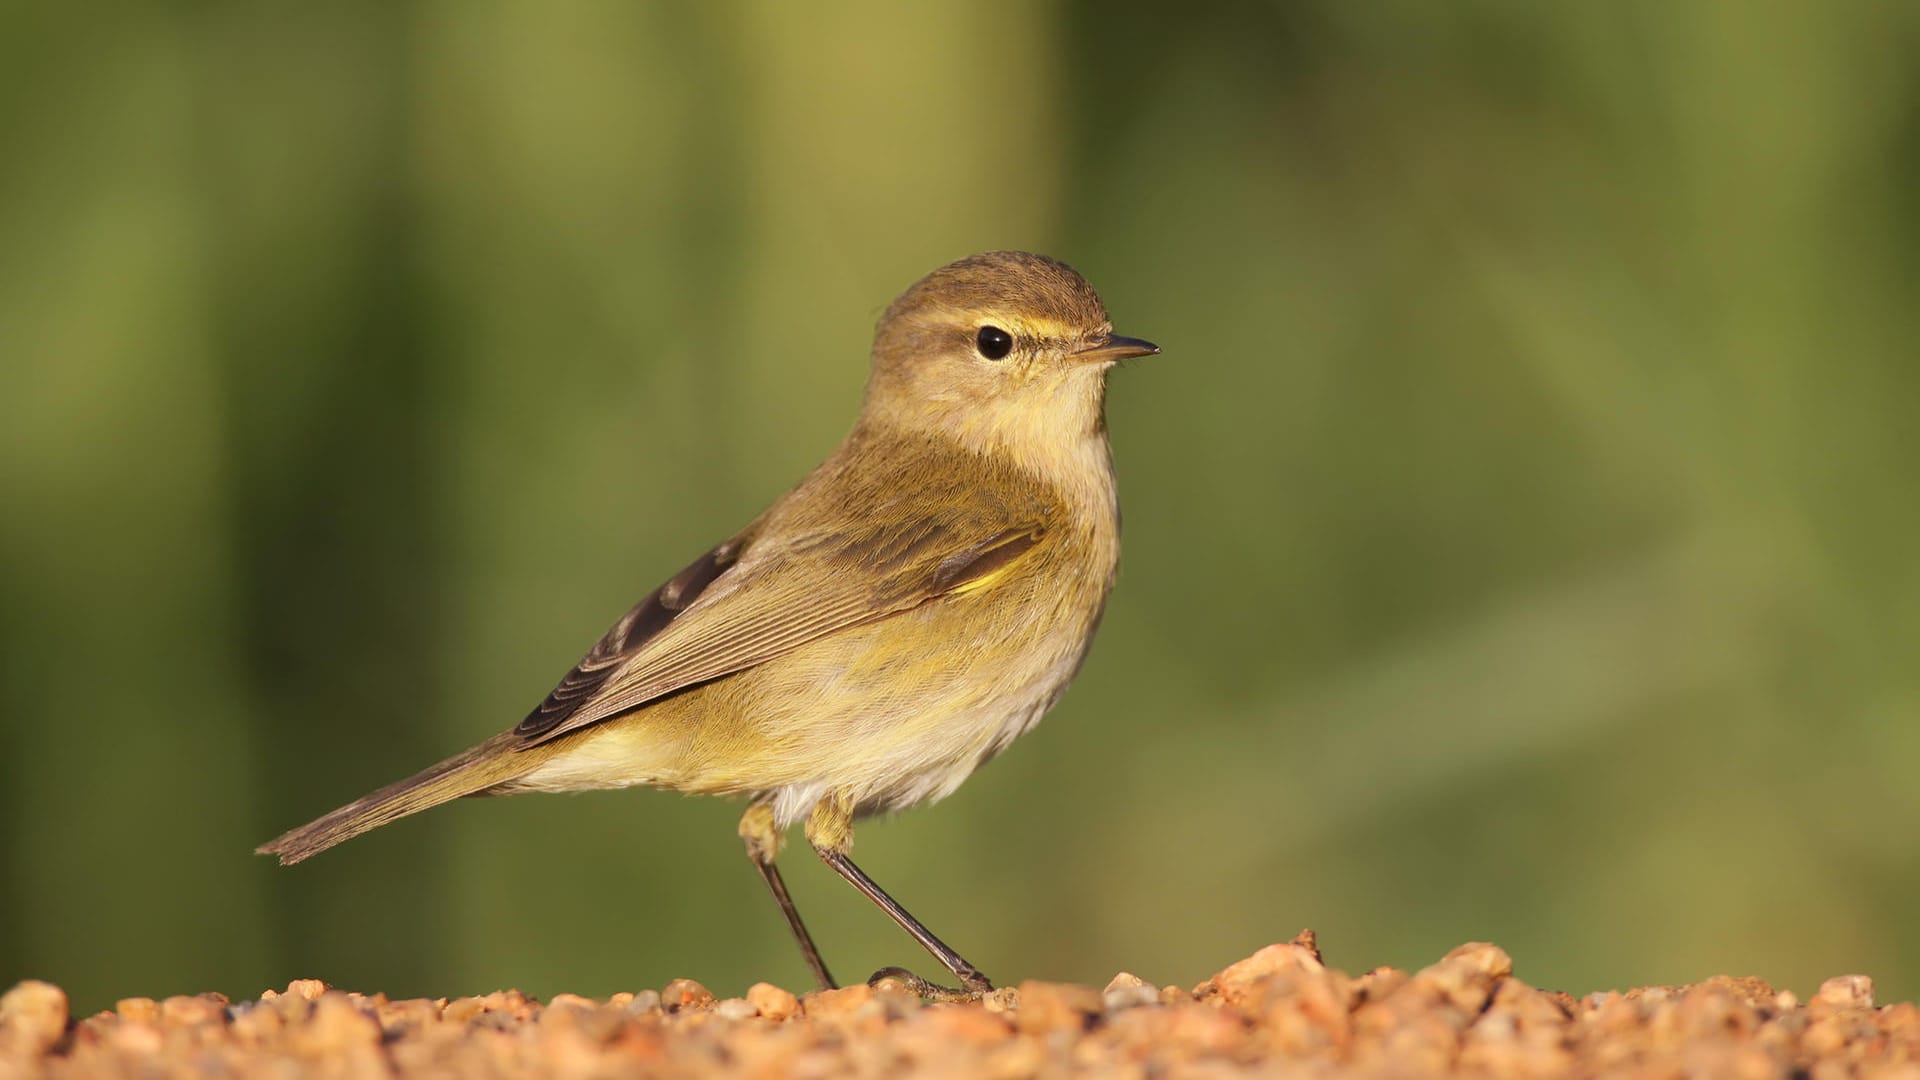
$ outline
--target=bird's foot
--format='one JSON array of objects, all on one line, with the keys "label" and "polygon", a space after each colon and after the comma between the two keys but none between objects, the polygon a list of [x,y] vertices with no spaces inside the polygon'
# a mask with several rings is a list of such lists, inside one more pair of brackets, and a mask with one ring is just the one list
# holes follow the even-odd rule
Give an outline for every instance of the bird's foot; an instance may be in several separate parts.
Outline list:
[{"label": "bird's foot", "polygon": [[902,967],[890,966],[875,972],[867,981],[869,986],[878,989],[883,983],[891,981],[923,999],[936,1002],[975,1002],[995,991],[992,983],[983,975],[976,973],[970,978],[962,977],[965,988],[952,988],[933,983]]}]

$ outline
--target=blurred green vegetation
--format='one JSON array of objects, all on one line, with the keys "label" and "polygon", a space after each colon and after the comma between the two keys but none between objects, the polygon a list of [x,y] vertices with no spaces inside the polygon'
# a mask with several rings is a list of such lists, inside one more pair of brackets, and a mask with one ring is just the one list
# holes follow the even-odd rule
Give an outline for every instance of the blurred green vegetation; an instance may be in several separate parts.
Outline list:
[{"label": "blurred green vegetation", "polygon": [[[1804,993],[1831,973],[1870,972],[1886,997],[1920,993],[1920,663],[1920,363],[1920,10],[1910,3],[1305,3],[1199,9],[1083,4],[332,5],[8,6],[0,26],[0,980],[54,978],[88,1010],[125,995],[258,990],[304,975],[399,995],[638,988],[685,974],[730,994],[761,978],[804,987],[806,972],[732,834],[738,805],[646,792],[456,803],[286,871],[247,853],[257,842],[515,722],[624,607],[790,484],[837,440],[854,414],[872,319],[921,272],[975,250],[1023,246],[1071,260],[1104,292],[1119,327],[1167,349],[1113,379],[1111,422],[1127,515],[1125,571],[1089,666],[1051,719],[946,803],[862,830],[861,862],[967,955],[1000,978],[1193,980],[1310,925],[1342,968],[1422,965],[1469,938],[1502,943],[1529,982],[1576,991],[1752,972]],[[838,972],[928,962],[882,915],[797,848],[787,874]]]}]

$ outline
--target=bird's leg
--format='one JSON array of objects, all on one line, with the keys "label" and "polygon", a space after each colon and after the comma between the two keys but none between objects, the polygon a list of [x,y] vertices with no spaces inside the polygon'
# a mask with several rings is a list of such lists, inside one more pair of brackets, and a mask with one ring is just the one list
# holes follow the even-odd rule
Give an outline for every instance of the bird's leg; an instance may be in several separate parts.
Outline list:
[{"label": "bird's leg", "polygon": [[739,831],[751,860],[778,904],[821,990],[829,990],[837,987],[790,896],[775,862],[781,838],[770,804],[757,802],[750,806],[740,821]]},{"label": "bird's leg", "polygon": [[814,808],[806,823],[806,838],[825,862],[876,904],[936,958],[961,982],[963,990],[938,986],[899,967],[889,967],[874,973],[869,983],[891,978],[900,980],[921,996],[938,1000],[971,1000],[994,990],[993,984],[982,972],[939,939],[852,862],[848,854],[852,843],[852,807],[844,800],[831,795]]}]

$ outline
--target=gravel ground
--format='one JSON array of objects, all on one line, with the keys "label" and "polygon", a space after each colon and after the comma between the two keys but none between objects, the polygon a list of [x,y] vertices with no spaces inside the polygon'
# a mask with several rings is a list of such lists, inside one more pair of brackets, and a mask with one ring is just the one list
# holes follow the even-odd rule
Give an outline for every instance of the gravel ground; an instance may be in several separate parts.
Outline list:
[{"label": "gravel ground", "polygon": [[457,1000],[400,1000],[333,990],[311,979],[237,1003],[217,994],[120,1001],[114,1010],[75,1020],[59,987],[22,982],[0,997],[0,1077],[331,1076],[865,1076],[1016,1077],[1082,1074],[1125,1076],[1306,1075],[1408,1076],[1871,1077],[1920,1077],[1920,1009],[1911,1003],[1877,1007],[1865,976],[1830,978],[1807,1003],[1757,979],[1717,977],[1692,986],[1598,993],[1580,999],[1534,988],[1514,978],[1508,954],[1489,944],[1468,944],[1413,975],[1384,967],[1353,977],[1324,966],[1310,934],[1268,947],[1192,988],[1152,986],[1123,973],[1103,989],[1028,981],[974,1004],[926,1004],[890,985],[796,995],[761,983],[741,998],[719,1000],[691,979],[599,1002],[563,993],[544,1005],[513,990]]}]

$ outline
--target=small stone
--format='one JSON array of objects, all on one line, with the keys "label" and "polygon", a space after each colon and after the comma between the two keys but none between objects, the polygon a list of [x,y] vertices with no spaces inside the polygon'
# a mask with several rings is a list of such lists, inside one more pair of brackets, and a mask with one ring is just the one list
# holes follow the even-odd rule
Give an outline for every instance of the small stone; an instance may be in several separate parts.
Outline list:
[{"label": "small stone", "polygon": [[1750,1004],[1758,1006],[1770,1001],[1775,997],[1777,992],[1764,980],[1753,976],[1737,977],[1720,975],[1708,978],[1698,985],[1706,987],[1712,987],[1732,995]]},{"label": "small stone", "polygon": [[635,1015],[651,1014],[660,1011],[663,1006],[663,999],[659,992],[651,989],[647,989],[628,995],[630,999],[624,1006],[626,1012]]},{"label": "small stone", "polygon": [[159,1006],[162,1022],[172,1025],[200,1025],[226,1021],[228,1001],[222,996],[211,993],[197,996],[177,995],[164,999]]},{"label": "small stone", "polygon": [[145,997],[124,998],[116,1002],[114,1010],[124,1021],[144,1023],[157,1023],[160,1018],[159,1004],[153,999]]},{"label": "small stone", "polygon": [[1109,982],[1102,992],[1102,1003],[1106,1009],[1115,1011],[1128,1008],[1156,1004],[1160,999],[1160,991],[1131,973],[1121,972]]},{"label": "small stone", "polygon": [[1273,988],[1285,992],[1269,993],[1264,1000],[1268,1022],[1275,1027],[1277,1044],[1299,1053],[1316,1052],[1323,1046],[1345,1047],[1351,1042],[1352,1032],[1353,983],[1342,974],[1324,969],[1317,972],[1304,972],[1290,978],[1273,980]]},{"label": "small stone", "polygon": [[1392,995],[1410,981],[1411,976],[1403,970],[1387,967],[1377,967],[1353,980],[1353,992],[1356,1000],[1361,1002],[1380,1001]]},{"label": "small stone", "polygon": [[745,998],[728,998],[718,1002],[714,1008],[715,1014],[724,1019],[736,1021],[750,1019],[759,1015],[759,1011],[755,1005]]},{"label": "small stone", "polygon": [[1235,1010],[1221,1008],[1198,1002],[1189,1002],[1167,1011],[1171,1014],[1164,1036],[1167,1043],[1191,1055],[1204,1057],[1231,1055],[1245,1042],[1248,1029]]},{"label": "small stone", "polygon": [[[536,1021],[544,1031],[564,1031],[578,1034],[586,1020],[596,1014],[597,1008],[583,998],[570,994],[563,993],[555,996],[539,1013]],[[564,1036],[554,1035],[555,1039],[564,1039]]]},{"label": "small stone", "polygon": [[1298,940],[1266,946],[1247,958],[1230,965],[1210,979],[1195,987],[1194,998],[1219,996],[1234,1004],[1244,1004],[1253,996],[1255,985],[1283,976],[1323,972],[1325,968],[1311,944],[1311,935],[1302,935],[1308,937],[1305,945]]},{"label": "small stone", "polygon": [[381,1028],[390,1036],[400,1036],[438,1022],[447,1008],[447,1001],[442,997],[414,997],[405,1001],[391,1001],[377,1008]]},{"label": "small stone", "polygon": [[1489,943],[1475,942],[1457,947],[1446,954],[1441,963],[1491,979],[1505,978],[1513,973],[1513,964],[1510,956],[1503,949]]},{"label": "small stone", "polygon": [[1823,982],[1810,1003],[1811,1006],[1827,1009],[1871,1009],[1875,1008],[1874,986],[1871,977],[1863,975],[1844,975],[1827,979]]},{"label": "small stone", "polygon": [[1818,1057],[1837,1057],[1850,1041],[1848,1027],[1842,1019],[1832,1016],[1828,1016],[1809,1025],[1802,1036],[1801,1044],[1804,1051]]},{"label": "small stone", "polygon": [[677,1010],[691,1008],[702,1008],[713,1004],[716,998],[703,984],[691,979],[679,978],[669,982],[661,991],[662,1002],[668,1009]]},{"label": "small stone", "polygon": [[746,994],[746,1000],[752,1003],[760,1016],[772,1020],[786,1020],[798,1011],[798,1000],[791,992],[769,983],[759,982],[750,987]]},{"label": "small stone", "polygon": [[516,1019],[524,1021],[536,1019],[542,1008],[539,1001],[517,990],[497,992],[495,996],[504,997],[507,1002],[505,1010]]},{"label": "small stone", "polygon": [[804,1014],[809,1017],[846,1016],[866,1005],[873,999],[873,990],[863,983],[838,989],[816,991],[805,995],[799,999]]},{"label": "small stone", "polygon": [[[1457,1010],[1456,1019],[1464,1022],[1477,1015],[1486,1004],[1498,982],[1512,974],[1511,957],[1496,946],[1484,943],[1470,943],[1450,951],[1441,961],[1417,972],[1410,981],[1408,988],[1418,994],[1416,999],[1437,996]],[[1414,1001],[1405,1001],[1401,1006],[1418,1008]]]},{"label": "small stone", "polygon": [[1017,988],[1004,986],[988,992],[979,999],[979,1005],[990,1013],[1002,1014],[1014,1012],[1021,1005]]},{"label": "small stone", "polygon": [[159,1054],[167,1042],[159,1026],[145,1024],[120,1025],[109,1033],[105,1043],[122,1057],[137,1058],[148,1057]]},{"label": "small stone", "polygon": [[317,979],[296,979],[289,983],[285,993],[312,1001],[318,1000],[329,988],[327,984]]},{"label": "small stone", "polygon": [[1003,1041],[1012,1031],[1005,1015],[964,1004],[942,1004],[924,1009],[908,1022],[913,1031],[926,1034],[935,1048],[946,1042],[957,1042],[974,1046],[989,1046]]},{"label": "small stone", "polygon": [[370,1016],[357,1007],[342,993],[327,993],[317,1003],[308,1032],[322,1047],[375,1046],[383,1034],[380,1025]]},{"label": "small stone", "polygon": [[1083,1031],[1103,1009],[1103,995],[1083,986],[1028,980],[1018,986],[1019,1007],[1015,1015],[1016,1026],[1023,1032],[1042,1033],[1057,1031]]},{"label": "small stone", "polygon": [[19,983],[0,997],[0,1045],[23,1056],[40,1056],[53,1048],[64,1036],[70,1016],[67,996],[59,986],[36,980],[27,980]]}]

